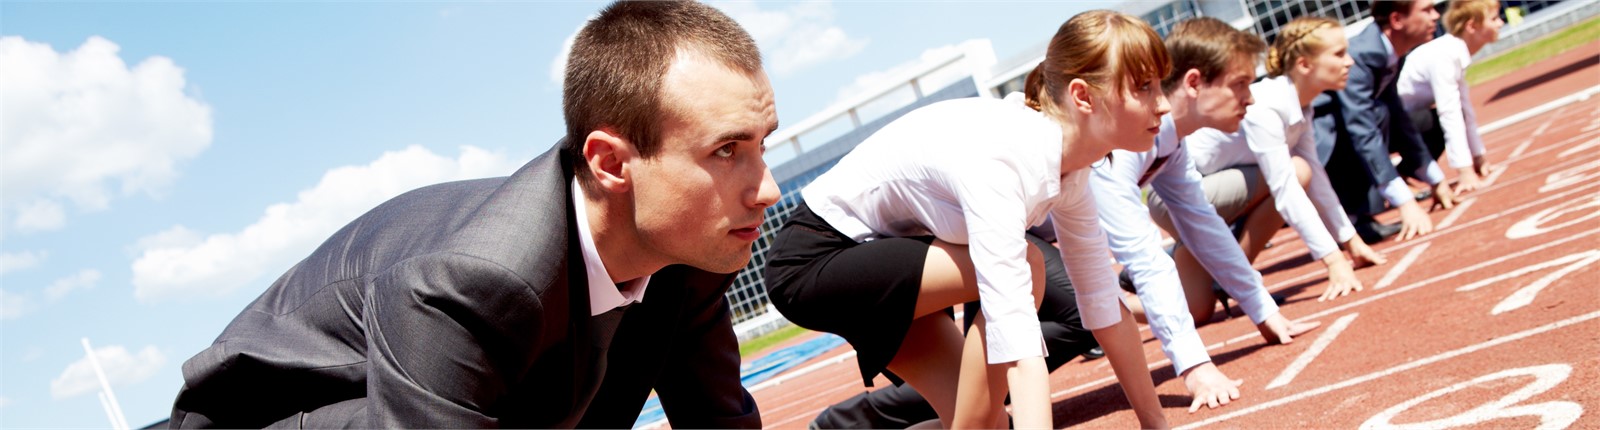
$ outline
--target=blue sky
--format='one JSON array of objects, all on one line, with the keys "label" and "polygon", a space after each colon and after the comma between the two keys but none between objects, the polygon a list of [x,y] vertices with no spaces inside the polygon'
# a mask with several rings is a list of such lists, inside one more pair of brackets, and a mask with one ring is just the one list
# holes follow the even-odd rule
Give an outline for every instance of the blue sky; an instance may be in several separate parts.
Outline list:
[{"label": "blue sky", "polygon": [[[0,319],[0,428],[107,427],[80,338],[91,340],[131,426],[143,426],[166,416],[181,381],[180,364],[210,343],[228,322],[281,272],[349,220],[390,196],[431,182],[504,175],[550,147],[562,131],[559,85],[551,73],[565,41],[604,4],[591,2],[30,2],[0,1]],[[795,124],[889,70],[916,63],[922,54],[977,39],[987,39],[1001,60],[1038,45],[1072,14],[1106,2],[882,2],[714,3],[742,23],[762,47],[783,124]]]}]

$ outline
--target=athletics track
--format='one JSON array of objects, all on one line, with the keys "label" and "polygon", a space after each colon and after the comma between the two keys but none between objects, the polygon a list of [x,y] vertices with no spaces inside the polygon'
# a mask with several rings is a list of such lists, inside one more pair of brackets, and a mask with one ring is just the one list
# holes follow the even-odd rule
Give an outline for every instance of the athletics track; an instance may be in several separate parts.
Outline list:
[{"label": "athletics track", "polygon": [[[1312,262],[1292,229],[1282,229],[1256,263],[1271,291],[1290,296],[1281,311],[1291,319],[1321,321],[1323,326],[1288,345],[1265,346],[1248,318],[1237,316],[1199,328],[1214,360],[1228,376],[1244,380],[1241,398],[1226,406],[1187,414],[1189,397],[1146,327],[1140,330],[1166,417],[1175,428],[1342,428],[1407,426],[1415,428],[1600,428],[1600,267],[1600,41],[1471,88],[1480,125],[1495,127],[1484,133],[1488,159],[1502,168],[1483,189],[1466,194],[1464,203],[1451,210],[1434,209],[1435,233],[1406,242],[1386,241],[1374,247],[1389,257],[1389,263],[1356,271],[1368,289],[1330,302],[1316,301],[1326,282],[1323,266]],[[863,391],[850,347],[846,344],[752,388],[767,428],[802,429],[822,408]],[[1106,361],[1077,359],[1050,374],[1056,426],[1135,428],[1137,423]],[[1394,223],[1399,216],[1392,210],[1378,219]],[[814,333],[789,342],[810,341]]]}]

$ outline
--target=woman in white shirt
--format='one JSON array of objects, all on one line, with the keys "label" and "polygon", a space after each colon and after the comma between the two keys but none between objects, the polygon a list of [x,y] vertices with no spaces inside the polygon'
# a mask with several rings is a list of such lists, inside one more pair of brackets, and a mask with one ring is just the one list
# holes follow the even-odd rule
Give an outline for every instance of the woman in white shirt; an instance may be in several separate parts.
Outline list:
[{"label": "woman in white shirt", "polygon": [[[1318,301],[1336,298],[1364,288],[1353,272],[1353,264],[1339,248],[1348,248],[1357,259],[1382,264],[1387,260],[1367,246],[1355,232],[1327,178],[1317,154],[1313,137],[1311,102],[1321,92],[1344,88],[1353,61],[1347,52],[1348,43],[1337,21],[1320,17],[1303,17],[1287,23],[1269,50],[1266,67],[1270,78],[1250,85],[1256,103],[1248,108],[1240,132],[1226,133],[1213,129],[1201,129],[1186,140],[1188,153],[1206,182],[1207,193],[1223,218],[1232,223],[1244,213],[1244,234],[1240,245],[1252,262],[1286,220],[1299,234],[1314,258],[1327,266],[1329,283]],[[1191,253],[1181,247],[1174,255],[1181,273],[1207,276]],[[1166,208],[1159,198],[1151,198],[1151,214],[1158,219],[1166,217]]]},{"label": "woman in white shirt", "polygon": [[1406,110],[1435,158],[1444,152],[1450,166],[1456,169],[1459,183],[1455,189],[1457,195],[1478,188],[1482,178],[1492,172],[1492,166],[1485,161],[1483,145],[1465,79],[1465,70],[1471,63],[1471,56],[1496,39],[1504,23],[1499,15],[1499,2],[1495,0],[1451,0],[1444,18],[1448,34],[1416,48],[1410,53],[1396,83],[1396,88]]},{"label": "woman in white shirt", "polygon": [[[1013,94],[1002,100],[979,98],[939,102],[914,110],[875,133],[802,191],[803,203],[776,236],[765,272],[770,298],[785,318],[804,327],[839,334],[854,346],[865,383],[887,369],[908,382],[931,403],[944,427],[1006,428],[1003,400],[1009,389],[1015,428],[1043,428],[1053,425],[1040,327],[1035,310],[1044,285],[1042,255],[1023,238],[1025,230],[1052,215],[1061,254],[1076,291],[1082,321],[1104,348],[1143,427],[1166,427],[1135,327],[1121,303],[1092,196],[1087,189],[1089,167],[1114,149],[1147,150],[1168,107],[1158,85],[1170,64],[1159,37],[1140,19],[1114,11],[1089,11],[1073,17],[1060,27],[1034,77],[1042,82],[1026,95]],[[966,339],[948,317],[952,305],[979,300],[982,312]]]}]

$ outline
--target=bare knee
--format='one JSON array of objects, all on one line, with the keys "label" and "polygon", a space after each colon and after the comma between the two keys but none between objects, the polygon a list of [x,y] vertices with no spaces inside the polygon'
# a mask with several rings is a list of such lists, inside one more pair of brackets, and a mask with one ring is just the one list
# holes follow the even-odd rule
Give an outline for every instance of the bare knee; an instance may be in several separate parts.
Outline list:
[{"label": "bare knee", "polygon": [[1303,158],[1296,156],[1291,158],[1292,160],[1298,180],[1302,187],[1308,187],[1311,175],[1310,164]]}]

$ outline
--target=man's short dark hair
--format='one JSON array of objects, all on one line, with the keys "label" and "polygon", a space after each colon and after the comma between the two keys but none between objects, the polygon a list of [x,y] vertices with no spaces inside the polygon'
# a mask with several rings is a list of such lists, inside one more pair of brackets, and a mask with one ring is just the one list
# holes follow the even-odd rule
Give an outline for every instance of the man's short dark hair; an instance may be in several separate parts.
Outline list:
[{"label": "man's short dark hair", "polygon": [[1372,0],[1370,10],[1375,23],[1381,29],[1389,29],[1392,23],[1389,20],[1392,13],[1400,13],[1407,16],[1416,2],[1422,0]]},{"label": "man's short dark hair", "polygon": [[566,67],[563,88],[563,110],[567,129],[562,154],[573,166],[580,183],[592,190],[594,178],[583,160],[582,149],[587,135],[594,130],[609,129],[631,142],[642,157],[651,157],[658,151],[663,116],[675,114],[663,99],[663,81],[679,50],[690,50],[721,62],[732,69],[754,74],[762,70],[760,54],[752,38],[733,20],[713,7],[692,1],[618,1],[606,7],[580,31],[573,44]]},{"label": "man's short dark hair", "polygon": [[1191,69],[1198,69],[1204,82],[1212,82],[1223,75],[1228,65],[1237,58],[1258,58],[1266,48],[1265,43],[1255,35],[1235,28],[1216,18],[1201,17],[1183,21],[1177,24],[1165,40],[1165,46],[1172,59],[1172,70],[1162,82],[1163,91],[1169,93],[1175,89],[1185,73]]}]

